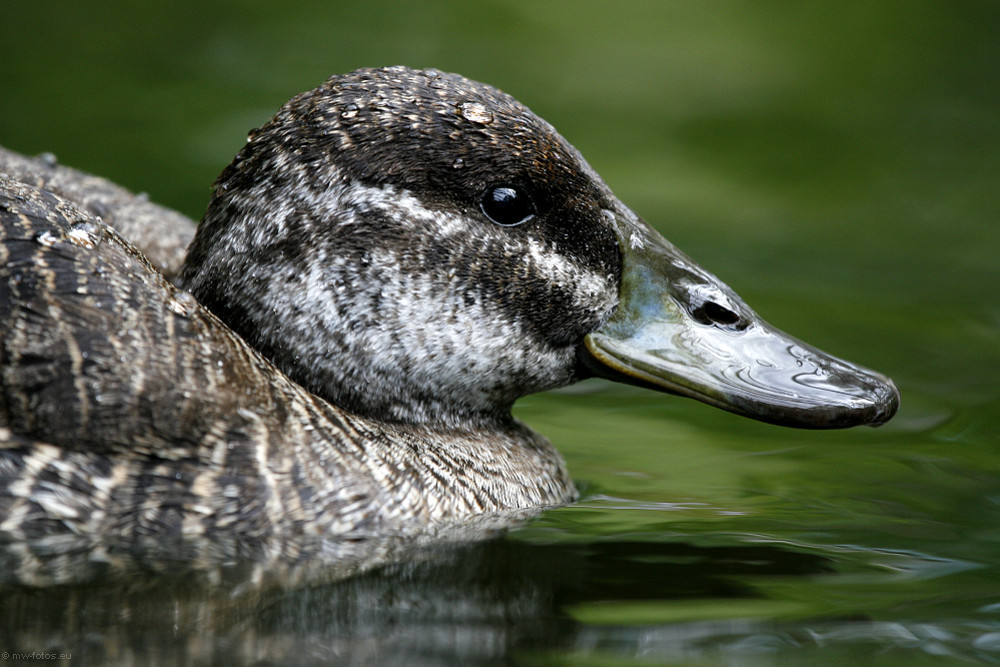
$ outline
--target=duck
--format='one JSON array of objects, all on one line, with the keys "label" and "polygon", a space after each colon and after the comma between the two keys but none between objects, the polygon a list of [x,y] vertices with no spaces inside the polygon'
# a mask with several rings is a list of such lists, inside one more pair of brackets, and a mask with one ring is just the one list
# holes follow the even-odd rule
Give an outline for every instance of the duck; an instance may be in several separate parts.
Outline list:
[{"label": "duck", "polygon": [[829,428],[884,424],[898,409],[899,390],[882,374],[823,353],[764,322],[734,291],[694,262],[620,201],[583,157],[544,120],[497,88],[437,70],[385,67],[339,74],[291,100],[254,132],[215,183],[209,206],[186,251],[172,280],[126,234],[93,207],[8,173],[0,183],[0,540],[19,541],[64,534],[134,538],[235,534],[246,536],[321,535],[344,540],[565,505],[579,494],[564,461],[552,444],[510,414],[519,397],[597,376],[692,398],[757,420],[794,427]]}]

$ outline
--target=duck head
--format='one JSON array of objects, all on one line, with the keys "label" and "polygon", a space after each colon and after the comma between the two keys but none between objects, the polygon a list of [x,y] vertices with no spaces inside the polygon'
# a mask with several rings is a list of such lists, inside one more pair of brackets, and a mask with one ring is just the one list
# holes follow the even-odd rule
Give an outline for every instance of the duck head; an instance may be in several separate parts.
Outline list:
[{"label": "duck head", "polygon": [[884,423],[896,410],[899,395],[888,378],[822,353],[767,325],[728,287],[685,256],[619,201],[584,159],[553,128],[507,94],[455,75],[396,67],[339,75],[288,102],[271,121],[255,132],[216,183],[212,200],[190,248],[180,282],[242,336],[304,387],[349,410],[388,421],[462,426],[507,420],[517,397],[598,375],[684,395],[763,421],[814,428]]}]

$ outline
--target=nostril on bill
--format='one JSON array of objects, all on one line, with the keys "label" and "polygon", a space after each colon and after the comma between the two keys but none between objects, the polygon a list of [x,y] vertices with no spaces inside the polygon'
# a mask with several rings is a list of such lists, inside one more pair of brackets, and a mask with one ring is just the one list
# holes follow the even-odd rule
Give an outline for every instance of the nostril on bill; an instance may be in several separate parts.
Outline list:
[{"label": "nostril on bill", "polygon": [[698,321],[704,324],[731,327],[740,323],[741,319],[739,314],[720,304],[713,301],[706,301],[693,310],[692,315]]}]

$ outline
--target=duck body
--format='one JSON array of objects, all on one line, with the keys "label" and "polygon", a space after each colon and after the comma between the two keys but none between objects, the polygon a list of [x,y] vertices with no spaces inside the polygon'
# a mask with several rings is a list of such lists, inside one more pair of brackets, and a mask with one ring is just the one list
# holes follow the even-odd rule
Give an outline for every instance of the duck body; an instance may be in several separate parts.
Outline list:
[{"label": "duck body", "polygon": [[[676,250],[620,203],[579,154],[548,125],[508,95],[455,75],[387,67],[345,74],[291,100],[247,144],[221,176],[175,286],[119,233],[72,201],[25,183],[0,177],[0,539],[21,540],[56,534],[96,535],[313,534],[357,537],[570,502],[577,494],[558,451],[509,414],[516,398],[597,374],[683,394],[767,421],[812,427],[881,423],[895,411],[899,395],[884,377],[829,357],[762,324],[731,290]],[[732,354],[714,354],[722,345],[764,364],[767,382],[728,368]],[[702,359],[696,372],[676,371],[677,359]],[[768,358],[790,359],[784,376]],[[812,364],[811,382],[795,380]]]},{"label": "duck body", "polygon": [[487,439],[479,429],[389,424],[344,412],[294,383],[185,292],[168,283],[136,249],[100,221],[61,197],[17,183],[0,180],[3,215],[1,303],[6,304],[0,338],[5,375],[2,420],[0,528],[8,537],[31,538],[61,532],[122,535],[195,534],[227,529],[258,537],[276,532],[359,535],[509,508],[555,505],[573,498],[573,487],[559,455],[546,441],[512,420],[491,430]]}]

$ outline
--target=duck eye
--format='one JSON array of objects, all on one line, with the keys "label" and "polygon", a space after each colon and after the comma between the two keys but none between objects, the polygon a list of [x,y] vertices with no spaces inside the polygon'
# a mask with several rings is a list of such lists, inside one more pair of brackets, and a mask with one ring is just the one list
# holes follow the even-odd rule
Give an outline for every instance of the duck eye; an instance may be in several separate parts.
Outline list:
[{"label": "duck eye", "polygon": [[511,185],[501,185],[488,188],[480,201],[480,207],[483,213],[492,221],[503,226],[515,226],[523,223],[532,218],[536,213],[535,206],[531,198],[525,190]]}]

